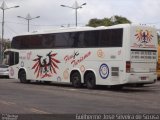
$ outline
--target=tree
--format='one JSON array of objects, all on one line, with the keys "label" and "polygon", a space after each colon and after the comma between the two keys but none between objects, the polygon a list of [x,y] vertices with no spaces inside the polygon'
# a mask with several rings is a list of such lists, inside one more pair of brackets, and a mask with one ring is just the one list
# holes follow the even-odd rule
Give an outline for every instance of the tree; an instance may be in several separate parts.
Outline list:
[{"label": "tree", "polygon": [[7,49],[11,48],[11,41],[9,40],[5,40],[4,45],[4,50]]},{"label": "tree", "polygon": [[131,21],[124,17],[116,15],[115,17],[114,15],[115,21],[112,21],[112,18],[106,18],[100,19],[94,18],[90,20],[89,19],[89,23],[86,25],[89,26],[93,27],[104,26],[109,26],[118,24],[131,23]]},{"label": "tree", "polygon": [[[11,41],[8,39],[4,39],[3,42],[3,52],[6,48],[7,49],[11,48]],[[0,38],[0,45],[2,41]],[[1,47],[0,50],[1,52]]]}]

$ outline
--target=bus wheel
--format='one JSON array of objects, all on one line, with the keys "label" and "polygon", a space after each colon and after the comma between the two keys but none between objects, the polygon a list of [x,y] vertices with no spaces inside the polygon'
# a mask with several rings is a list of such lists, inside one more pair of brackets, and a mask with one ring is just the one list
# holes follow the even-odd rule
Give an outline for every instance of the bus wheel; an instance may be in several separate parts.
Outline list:
[{"label": "bus wheel", "polygon": [[79,72],[73,72],[71,75],[71,79],[72,85],[76,88],[82,87],[81,86],[81,77]]},{"label": "bus wheel", "polygon": [[23,69],[21,72],[20,70],[19,76],[20,82],[23,83],[27,83],[26,77],[26,73]]},{"label": "bus wheel", "polygon": [[86,84],[86,85],[88,89],[94,89],[96,86],[96,80],[95,76],[93,72],[89,72],[87,73],[86,74],[84,79]]}]

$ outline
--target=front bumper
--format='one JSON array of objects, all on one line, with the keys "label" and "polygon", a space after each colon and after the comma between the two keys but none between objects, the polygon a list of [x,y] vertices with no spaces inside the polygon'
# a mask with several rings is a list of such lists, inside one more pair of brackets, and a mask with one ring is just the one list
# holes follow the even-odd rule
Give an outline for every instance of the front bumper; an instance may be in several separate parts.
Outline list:
[{"label": "front bumper", "polygon": [[0,72],[0,76],[9,76],[9,72]]}]

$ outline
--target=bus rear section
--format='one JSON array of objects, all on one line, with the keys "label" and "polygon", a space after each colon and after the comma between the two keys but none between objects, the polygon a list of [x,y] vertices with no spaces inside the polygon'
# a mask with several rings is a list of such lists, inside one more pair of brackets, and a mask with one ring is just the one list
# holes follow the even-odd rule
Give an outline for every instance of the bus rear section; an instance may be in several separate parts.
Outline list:
[{"label": "bus rear section", "polygon": [[130,37],[131,46],[130,47],[130,55],[128,56],[129,60],[127,61],[126,62],[126,71],[127,75],[128,83],[135,83],[141,85],[145,84],[149,84],[154,83],[157,79],[156,69],[157,61],[157,36],[155,28],[143,26],[138,26],[140,27],[133,27],[131,28]]}]

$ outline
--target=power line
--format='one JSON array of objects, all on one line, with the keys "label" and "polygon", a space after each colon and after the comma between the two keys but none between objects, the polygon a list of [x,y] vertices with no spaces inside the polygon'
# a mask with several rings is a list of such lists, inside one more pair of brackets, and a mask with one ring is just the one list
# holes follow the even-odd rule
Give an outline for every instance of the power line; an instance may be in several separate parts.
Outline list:
[{"label": "power line", "polygon": [[[35,26],[60,26],[62,25],[57,25],[47,24],[43,25],[45,24],[36,24],[38,25],[34,24],[30,24],[30,25]],[[25,23],[13,22],[9,21],[5,21],[5,22],[11,24],[9,23],[14,24],[27,25],[29,25]],[[0,21],[0,23],[1,23],[1,22]]]},{"label": "power line", "polygon": [[[51,24],[31,24],[29,25],[36,26],[55,26],[55,27],[59,26],[59,27],[63,25],[67,25],[66,26],[68,25],[73,26],[75,24],[59,24],[55,25]],[[11,24],[9,23],[14,24],[27,25],[29,24],[17,22],[9,21],[5,21],[5,23],[7,23]],[[0,21],[0,23],[1,23],[1,22]]]},{"label": "power line", "polygon": [[16,31],[7,25],[6,24],[7,29],[8,27],[10,31],[11,30],[13,33],[18,34]]}]

